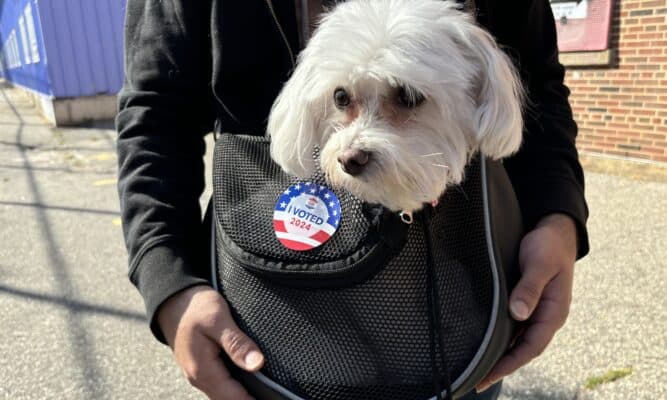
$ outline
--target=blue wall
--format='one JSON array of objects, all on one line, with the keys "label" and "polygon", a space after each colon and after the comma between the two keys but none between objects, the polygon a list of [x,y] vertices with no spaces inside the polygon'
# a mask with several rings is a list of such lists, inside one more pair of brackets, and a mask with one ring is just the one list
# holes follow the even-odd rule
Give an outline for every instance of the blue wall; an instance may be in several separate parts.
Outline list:
[{"label": "blue wall", "polygon": [[[57,98],[91,96],[101,94],[116,94],[122,86],[123,74],[123,66],[122,31],[126,0],[0,0],[0,30],[4,44],[14,28],[18,34],[19,16],[27,3],[31,3],[39,39],[40,51],[42,55],[40,63],[25,65],[9,69],[6,73],[8,80]],[[7,54],[12,53],[11,49],[3,48],[3,54],[7,60]]]},{"label": "blue wall", "polygon": [[[0,72],[5,79],[47,95],[52,95],[48,68],[41,27],[39,8],[36,0],[0,0],[0,49],[2,49]],[[22,30],[19,20],[24,21]],[[34,26],[34,30],[28,29]]]},{"label": "blue wall", "polygon": [[120,90],[123,78],[122,37],[125,1],[119,0],[37,0],[40,5],[42,23],[53,93],[55,97],[64,97],[87,96],[99,94],[115,94]]}]

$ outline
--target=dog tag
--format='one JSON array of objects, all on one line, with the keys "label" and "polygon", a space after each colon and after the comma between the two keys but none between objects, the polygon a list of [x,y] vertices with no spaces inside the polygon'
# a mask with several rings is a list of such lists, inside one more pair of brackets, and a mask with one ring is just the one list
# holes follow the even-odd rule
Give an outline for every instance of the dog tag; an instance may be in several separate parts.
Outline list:
[{"label": "dog tag", "polygon": [[300,182],[291,186],[281,194],[275,207],[273,220],[276,237],[287,248],[298,251],[306,251],[318,247],[330,239],[339,227],[341,216],[341,209],[339,201],[334,193],[328,187],[309,182]]}]

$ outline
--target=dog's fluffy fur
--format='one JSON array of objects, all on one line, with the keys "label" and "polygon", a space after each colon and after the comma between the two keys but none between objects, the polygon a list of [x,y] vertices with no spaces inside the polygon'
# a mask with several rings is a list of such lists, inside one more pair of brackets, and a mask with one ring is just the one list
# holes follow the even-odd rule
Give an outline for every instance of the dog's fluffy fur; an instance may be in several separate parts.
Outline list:
[{"label": "dog's fluffy fur", "polygon": [[[315,171],[314,148],[320,147],[320,163],[328,182],[335,187],[343,187],[368,202],[379,203],[394,211],[414,211],[439,198],[448,185],[460,183],[469,157],[476,152],[495,159],[507,156],[518,150],[522,135],[522,91],[518,75],[509,59],[499,48],[490,34],[481,28],[452,1],[434,0],[352,0],[341,4],[324,16],[307,46],[299,56],[298,64],[273,106],[268,123],[272,157],[286,172],[306,179]],[[338,159],[348,149],[360,149],[369,154],[369,160],[360,174],[347,174]],[[348,95],[349,104],[343,108],[336,104],[333,93],[342,88]]]}]

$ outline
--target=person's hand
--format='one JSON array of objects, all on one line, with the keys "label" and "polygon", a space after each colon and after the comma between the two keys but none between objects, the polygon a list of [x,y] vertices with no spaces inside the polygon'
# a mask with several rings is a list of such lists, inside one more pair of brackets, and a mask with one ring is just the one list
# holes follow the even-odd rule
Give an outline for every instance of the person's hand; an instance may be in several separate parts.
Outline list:
[{"label": "person's hand", "polygon": [[263,366],[264,358],[256,344],[240,330],[233,320],[228,305],[219,293],[207,286],[195,286],[174,295],[162,304],[158,311],[157,319],[168,343],[173,350],[176,361],[191,385],[205,393],[212,400],[247,400],[252,398],[242,386],[231,377],[219,355],[222,348],[236,365],[245,370],[255,372]]},{"label": "person's hand", "polygon": [[568,216],[560,214],[552,214],[541,219],[534,230],[528,233],[521,241],[519,259],[522,276],[510,297],[510,312],[514,319],[527,322],[525,330],[519,338],[516,344],[495,366],[476,388],[479,393],[504,377],[512,373],[538,356],[543,352],[555,334],[564,324],[568,316],[572,293],[574,267],[577,251],[576,227],[574,221]]}]

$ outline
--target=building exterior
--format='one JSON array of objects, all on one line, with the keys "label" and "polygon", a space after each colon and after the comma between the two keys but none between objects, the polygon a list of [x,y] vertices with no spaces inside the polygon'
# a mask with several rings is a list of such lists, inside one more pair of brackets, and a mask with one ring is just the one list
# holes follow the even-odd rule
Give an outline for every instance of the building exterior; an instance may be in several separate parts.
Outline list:
[{"label": "building exterior", "polygon": [[[580,7],[587,6],[589,13],[585,16],[592,20],[601,17],[594,12],[594,7],[603,8],[606,2],[610,5],[608,41],[605,49],[596,48],[585,51],[571,51],[573,46],[559,20],[559,46],[561,50],[561,59],[568,68],[566,82],[572,91],[571,100],[575,118],[579,126],[578,147],[582,154],[600,155],[660,163],[667,163],[667,0],[584,0],[579,2]],[[595,37],[594,32],[585,32],[588,38]]]},{"label": "building exterior", "polygon": [[0,45],[2,50],[0,62],[0,73],[4,79],[30,92],[45,116],[55,124],[69,124],[83,122],[90,119],[112,118],[116,111],[116,94],[122,85],[123,75],[122,46],[122,28],[125,8],[123,0],[0,0]]}]

